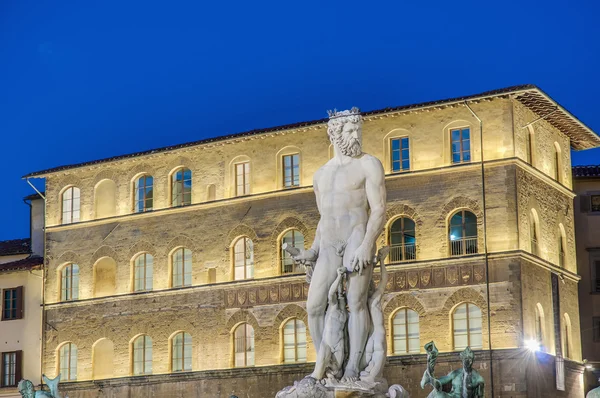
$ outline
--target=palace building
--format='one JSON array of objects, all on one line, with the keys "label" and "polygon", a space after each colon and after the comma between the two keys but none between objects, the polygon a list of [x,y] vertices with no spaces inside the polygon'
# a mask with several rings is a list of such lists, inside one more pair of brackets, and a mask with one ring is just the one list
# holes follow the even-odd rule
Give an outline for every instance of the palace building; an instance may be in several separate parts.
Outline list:
[{"label": "palace building", "polygon": [[[312,174],[333,155],[326,130],[326,119],[240,133],[31,173],[24,178],[45,178],[46,214],[42,362],[42,372],[50,377],[62,374],[61,389],[72,398],[142,396],[189,397],[273,397],[277,391],[311,372],[316,355],[307,326],[305,304],[308,288],[302,267],[294,264],[282,248],[283,243],[310,248],[319,217],[312,188]],[[388,363],[384,372],[389,383],[401,384],[414,397],[425,397],[429,392],[418,385],[426,365],[424,345],[433,339],[440,351],[437,376],[461,365],[457,353],[469,345],[476,353],[475,367],[486,380],[486,395],[498,397],[582,397],[584,389],[579,309],[571,163],[570,152],[600,146],[600,137],[536,86],[524,85],[464,97],[364,112],[363,151],[380,158],[386,171],[387,219],[379,244],[392,246],[387,268],[390,276],[383,302],[388,338]]]}]

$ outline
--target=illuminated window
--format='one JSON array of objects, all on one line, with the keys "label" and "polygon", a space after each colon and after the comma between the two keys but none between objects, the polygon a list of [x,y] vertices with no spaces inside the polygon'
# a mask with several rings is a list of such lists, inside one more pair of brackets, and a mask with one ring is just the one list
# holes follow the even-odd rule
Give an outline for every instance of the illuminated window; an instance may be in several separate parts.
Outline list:
[{"label": "illuminated window", "polygon": [[420,353],[419,314],[413,310],[406,308],[402,308],[395,313],[393,320],[393,325],[392,329],[393,337],[393,353],[399,355],[413,353]]},{"label": "illuminated window", "polygon": [[388,236],[389,236],[389,244],[390,248],[389,259],[390,262],[396,262],[412,260],[416,260],[416,248],[415,225],[414,221],[407,217],[399,217],[391,224]]},{"label": "illuminated window", "polygon": [[450,130],[452,150],[452,163],[462,163],[471,161],[470,142],[470,128],[462,128],[460,129],[454,129]]},{"label": "illuminated window", "polygon": [[250,164],[251,163],[247,162],[235,164],[235,174],[236,196],[246,195],[250,194]]},{"label": "illuminated window", "polygon": [[77,346],[72,343],[66,343],[60,347],[59,352],[59,367],[61,376],[61,380],[70,381],[77,380]]},{"label": "illuminated window", "polygon": [[300,185],[300,175],[299,154],[294,154],[292,155],[286,155],[282,157],[283,167],[283,186],[287,188],[292,187],[296,187]]},{"label": "illuminated window", "polygon": [[23,287],[21,286],[16,288],[4,289],[2,291],[2,316],[1,318],[3,321],[8,320],[23,319]]},{"label": "illuminated window", "polygon": [[190,169],[184,168],[180,168],[173,174],[171,178],[172,196],[171,200],[172,206],[176,206],[191,205],[192,178],[192,173]]},{"label": "illuminated window", "polygon": [[79,268],[77,264],[69,264],[63,268],[61,272],[61,301],[77,300],[79,291]]},{"label": "illuminated window", "polygon": [[280,243],[281,249],[281,261],[282,273],[301,273],[306,271],[303,265],[295,263],[290,255],[287,251],[283,250],[283,245],[286,244],[295,248],[304,249],[304,236],[300,231],[292,229],[286,232],[282,238]]},{"label": "illuminated window", "polygon": [[234,367],[241,367],[254,366],[255,355],[254,340],[254,330],[252,326],[246,323],[242,323],[236,328],[234,334]]},{"label": "illuminated window", "polygon": [[253,243],[251,239],[247,237],[240,237],[235,243],[233,248],[234,268],[234,280],[241,280],[253,278],[254,257],[253,248]]},{"label": "illuminated window", "polygon": [[62,197],[62,224],[68,224],[78,222],[80,221],[80,189],[76,187],[69,187],[63,192]]},{"label": "illuminated window", "polygon": [[401,138],[395,138],[391,139],[391,168],[392,172],[397,172],[410,170],[409,137],[403,137]]},{"label": "illuminated window", "polygon": [[179,332],[172,340],[172,372],[185,371],[192,371],[192,339],[190,334],[185,332]]},{"label": "illuminated window", "polygon": [[136,257],[134,261],[134,291],[143,291],[152,290],[153,286],[153,256],[147,253],[143,253]]},{"label": "illuminated window", "polygon": [[454,350],[463,350],[468,346],[472,349],[482,349],[482,317],[480,308],[470,303],[464,303],[457,306],[453,314],[453,338]]},{"label": "illuminated window", "polygon": [[2,373],[0,381],[0,387],[16,387],[19,381],[22,379],[21,374],[22,365],[21,364],[22,351],[16,351],[12,352],[6,352],[2,353],[1,362]]},{"label": "illuminated window", "polygon": [[191,286],[192,282],[192,251],[188,249],[184,248],[178,248],[172,255],[172,273],[172,287],[176,287]]},{"label": "illuminated window", "polygon": [[135,181],[134,186],[134,193],[135,197],[134,202],[134,212],[141,212],[148,211],[153,209],[153,176],[145,175],[140,177]]},{"label": "illuminated window", "polygon": [[137,375],[152,374],[152,340],[150,336],[145,335],[141,335],[135,339],[132,345],[133,353],[133,362],[132,371],[133,375]]},{"label": "illuminated window", "polygon": [[283,363],[291,363],[306,362],[307,358],[306,325],[301,320],[294,318],[285,323],[283,330]]},{"label": "illuminated window", "polygon": [[450,252],[451,256],[457,256],[470,254],[474,254],[478,252],[477,232],[477,217],[472,212],[465,210],[461,210],[453,215],[450,220],[449,230]]}]

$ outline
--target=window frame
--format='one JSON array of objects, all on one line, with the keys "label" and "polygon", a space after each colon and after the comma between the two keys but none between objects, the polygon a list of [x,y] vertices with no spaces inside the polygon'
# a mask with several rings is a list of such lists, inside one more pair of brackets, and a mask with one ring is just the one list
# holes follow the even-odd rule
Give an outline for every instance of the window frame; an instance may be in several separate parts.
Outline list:
[{"label": "window frame", "polygon": [[[402,307],[395,310],[391,318],[391,355],[403,355],[420,354],[421,351],[420,346],[420,316],[418,312],[408,307]],[[402,312],[404,312],[404,327],[406,347],[406,351],[402,352],[397,352],[396,341],[396,327],[395,322],[397,315]],[[417,318],[417,322],[416,323],[418,331],[417,346],[417,351],[411,351],[410,342],[411,340],[409,330],[409,326],[412,324],[408,322],[408,318],[409,310],[416,314]]]},{"label": "window frame", "polygon": [[[73,185],[66,188],[61,194],[61,225],[71,224],[75,223],[80,222],[81,218],[81,193],[80,188]],[[70,202],[70,207],[65,213],[65,202]],[[64,198],[68,191],[70,194],[70,199]],[[74,214],[76,210],[79,214],[75,219]],[[65,219],[65,215],[67,215],[69,219]],[[77,197],[75,197],[75,192],[77,192]],[[75,204],[77,204],[77,209],[75,209]]]},{"label": "window frame", "polygon": [[[462,127],[449,128],[450,142],[450,156],[451,164],[459,164],[470,163],[473,161],[472,156],[472,139],[470,126],[466,126]],[[454,154],[455,154],[453,146],[454,143],[452,135],[454,131],[459,131],[459,140],[457,141],[459,144],[459,152],[458,152],[460,160],[458,161],[454,161]],[[469,141],[469,149],[467,150],[464,149],[464,141]],[[466,130],[468,133],[468,140],[464,138],[463,134]],[[465,160],[464,153],[468,153],[469,160]]]},{"label": "window frame", "polygon": [[[145,334],[141,334],[134,338],[131,344],[132,353],[131,362],[131,375],[136,376],[150,375],[153,374],[153,340],[149,335]],[[136,348],[136,343],[142,339],[141,350],[142,356],[142,360],[137,362],[142,363],[142,373],[136,373],[136,351],[141,348]],[[148,353],[148,344],[149,346],[149,354],[150,360],[147,359]],[[150,363],[148,371],[147,365],[148,361]]]},{"label": "window frame", "polygon": [[[452,324],[452,351],[464,350],[466,348],[456,348],[456,325],[455,316],[458,309],[461,305],[466,305],[465,320],[466,318],[466,327],[467,347],[470,347],[474,349],[483,349],[483,337],[484,333],[483,326],[484,323],[483,312],[480,307],[475,304],[471,302],[462,302],[456,306],[452,312],[451,316]],[[473,348],[471,340],[471,329],[470,325],[471,321],[470,316],[469,306],[474,306],[479,309],[480,314],[481,318],[481,348]]]},{"label": "window frame", "polygon": [[[171,196],[170,201],[171,207],[178,207],[187,206],[192,204],[193,175],[192,170],[184,166],[181,166],[174,170],[171,175]],[[189,180],[189,201],[185,201],[186,193],[186,184]],[[189,172],[189,179],[186,179],[185,176],[186,172]],[[179,192],[180,193],[176,194],[176,188],[179,188]],[[181,172],[181,179],[179,179],[179,175]],[[175,203],[177,199],[179,203]]]},{"label": "window frame", "polygon": [[[449,251],[450,257],[455,257],[479,254],[479,228],[478,224],[479,218],[475,213],[469,209],[464,208],[453,212],[448,219],[447,239],[449,244]],[[453,226],[452,220],[457,214],[461,214],[461,236],[453,240],[451,231]],[[466,213],[472,214],[474,218],[475,236],[467,236],[467,230]],[[466,241],[475,239],[475,246],[474,244],[475,251],[471,252],[467,249],[468,245]],[[456,254],[452,242],[461,242],[460,246],[461,248],[460,253]]]},{"label": "window frame", "polygon": [[[282,328],[282,364],[301,363],[306,363],[307,361],[308,352],[307,335],[306,331],[307,327],[305,323],[301,320],[295,317],[290,319],[283,323]],[[294,350],[294,361],[286,360],[285,328],[290,322],[294,323],[293,327],[294,331],[293,338],[294,342],[293,346]],[[299,351],[302,347],[300,345],[298,341],[298,323],[301,323],[304,327],[304,343],[305,357],[303,361],[299,359]]]},{"label": "window frame", "polygon": [[[134,179],[133,184],[133,213],[142,213],[154,210],[154,177],[149,174],[143,174]],[[143,178],[143,199],[139,200],[138,194],[140,191],[140,182]],[[151,200],[151,206],[147,207],[147,200]],[[148,179],[152,179],[150,184],[147,183]],[[150,198],[148,193],[151,193]],[[140,207],[140,203],[143,205]]]},{"label": "window frame", "polygon": [[[232,247],[233,273],[233,281],[254,279],[254,242],[250,237],[246,236],[242,236],[234,240]],[[244,262],[243,266],[237,266],[237,255],[236,246],[240,240],[244,240],[243,244],[243,256]],[[236,268],[243,268],[243,273],[244,277],[241,279],[236,278]],[[248,263],[248,241],[252,242],[251,243],[251,264]],[[251,269],[251,276],[248,276],[248,267],[252,268]]]},{"label": "window frame", "polygon": [[[301,161],[299,151],[294,153],[288,153],[281,156],[282,178],[282,188],[287,189],[299,187],[301,184]],[[290,185],[287,185],[286,180],[286,172],[288,169],[286,165],[286,158],[290,158],[290,168],[289,166],[290,173],[290,177],[291,181]],[[294,173],[294,167],[297,166],[297,177]],[[294,157],[298,158],[297,159],[297,165],[294,164]],[[296,176],[297,178],[297,184],[296,181]]]},{"label": "window frame", "polygon": [[590,286],[592,294],[600,294],[600,249],[589,250],[589,255],[588,260],[589,258],[590,272]]},{"label": "window frame", "polygon": [[[24,301],[23,294],[23,286],[18,286],[18,287],[2,289],[1,292],[1,300],[2,298],[1,309],[2,312],[1,317],[1,321],[7,321],[23,319],[24,317],[24,312],[23,305]],[[5,297],[6,292],[14,292],[15,297],[8,300],[14,303],[14,308],[12,308],[8,311],[14,311],[15,315],[13,317],[11,312],[10,316],[6,316],[6,303],[7,299]]]},{"label": "window frame", "polygon": [[[153,270],[154,260],[154,256],[147,252],[143,252],[134,257],[133,262],[133,292],[137,292],[152,291],[153,289],[154,274]],[[143,264],[143,274],[143,278],[138,278],[137,272],[138,268],[142,268],[142,267],[138,267],[138,259],[143,256],[144,257]],[[151,258],[150,265],[152,267],[151,272],[151,276],[150,287],[147,286],[148,280],[148,256],[152,257]],[[143,280],[143,289],[138,289],[137,286],[138,280]]]},{"label": "window frame", "polygon": [[[192,286],[193,282],[193,272],[192,268],[193,264],[193,252],[186,247],[177,247],[172,253],[171,256],[171,288],[175,288]],[[182,252],[181,257],[181,263],[180,266],[176,260],[176,256],[180,251]],[[180,273],[182,282],[181,284],[176,284],[176,278]],[[189,263],[186,262],[186,259],[189,251]],[[189,275],[189,283],[186,283],[186,276]],[[181,272],[175,272],[180,270],[178,269],[181,268]]]},{"label": "window frame", "polygon": [[[181,332],[176,333],[171,340],[171,372],[187,372],[192,371],[193,367],[192,365],[193,355],[193,342],[191,334],[184,331],[179,331]],[[177,348],[177,343],[176,341],[179,336],[181,336],[181,346]],[[176,349],[180,350],[179,358],[176,358]],[[189,352],[190,356],[188,358],[186,355],[186,348],[189,348]],[[186,359],[190,358],[189,359],[189,368],[186,368]],[[176,359],[180,362],[177,364],[180,369],[176,369],[175,365]],[[186,343],[186,337],[189,337],[189,341],[190,342]]]},{"label": "window frame", "polygon": [[[233,367],[236,368],[247,367],[251,367],[255,366],[255,357],[256,353],[255,344],[255,332],[253,326],[246,322],[243,322],[236,326],[233,331]],[[248,337],[248,328],[251,328],[252,332],[252,337],[251,335],[252,342],[251,346],[252,350],[250,351],[248,349],[248,341],[251,337]],[[242,365],[237,364],[237,353],[241,354],[243,352],[244,356],[244,360]],[[243,339],[243,351],[237,351],[237,339]],[[236,337],[237,332],[242,326],[244,331],[242,337]],[[253,352],[252,359],[252,364],[248,364],[248,352]]]},{"label": "window frame", "polygon": [[[250,171],[250,161],[239,162],[234,164],[234,177],[235,197],[245,196],[250,194],[251,189],[250,178],[251,180]],[[241,175],[243,179],[242,183],[243,191],[244,192],[240,193],[240,186],[238,182],[238,167],[242,167],[243,171]]]},{"label": "window frame", "polygon": [[285,231],[281,236],[279,240],[280,266],[281,275],[300,274],[305,272],[305,267],[300,264],[296,264],[292,259],[291,267],[292,267],[290,272],[285,272],[285,266],[284,262],[289,259],[291,259],[291,257],[283,248],[284,241],[286,237],[289,233],[292,233],[292,243],[295,248],[296,246],[296,232],[302,236],[302,249],[304,249],[306,244],[304,235],[301,231],[296,228],[292,228]]},{"label": "window frame", "polygon": [[[70,342],[66,342],[60,346],[59,351],[59,364],[58,369],[61,374],[61,378],[65,381],[73,381],[77,380],[78,374],[77,370],[78,362],[78,347],[74,343]],[[68,347],[68,366],[66,367],[63,366],[64,362],[64,357],[63,350]],[[66,369],[66,374],[64,373],[64,369]]]},{"label": "window frame", "polygon": [[[407,136],[398,136],[389,138],[390,164],[390,173],[400,173],[407,172],[411,170],[410,142],[410,138]],[[394,150],[394,141],[399,141],[399,150]],[[394,162],[394,152],[399,152],[399,160]],[[400,169],[394,169],[394,163],[400,163]],[[408,161],[408,167],[404,169],[403,165],[404,161]],[[405,149],[407,151],[407,157],[406,160],[403,156],[403,152]],[[403,147],[403,141],[406,140],[407,146],[406,148]]]},{"label": "window frame", "polygon": [[[389,224],[387,233],[388,237],[388,244],[391,250],[390,249],[389,263],[415,261],[417,260],[417,247],[416,226],[416,222],[410,217],[406,215],[400,215],[392,220]],[[410,231],[405,226],[405,220],[410,220],[413,224],[414,242],[412,250],[412,257],[408,255],[406,239],[406,232]],[[392,244],[393,236],[400,235],[402,242],[399,246]],[[400,247],[401,254],[400,259],[395,260],[394,247]],[[400,232],[393,232],[393,227],[397,222],[401,222],[400,228]]]},{"label": "window frame", "polygon": [[[60,292],[61,302],[74,301],[79,300],[79,267],[77,263],[68,263],[61,269],[60,274]],[[76,267],[76,273],[74,271]]]},{"label": "window frame", "polygon": [[[12,351],[2,352],[0,356],[0,387],[17,387],[22,378],[22,360],[23,358],[21,349],[20,350]],[[14,382],[5,382],[6,370],[5,356],[14,356],[14,362],[9,360],[9,366],[12,365],[11,368],[14,368],[14,374],[9,372],[8,377],[11,378],[11,375]]]}]

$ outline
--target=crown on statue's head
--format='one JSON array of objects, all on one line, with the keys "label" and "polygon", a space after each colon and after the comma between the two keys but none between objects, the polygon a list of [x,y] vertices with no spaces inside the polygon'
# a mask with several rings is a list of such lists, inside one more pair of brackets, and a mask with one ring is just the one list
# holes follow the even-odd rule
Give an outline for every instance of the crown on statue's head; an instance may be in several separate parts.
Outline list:
[{"label": "crown on statue's head", "polygon": [[352,107],[350,110],[338,111],[337,112],[337,109],[332,110],[334,111],[328,110],[329,119],[335,119],[335,118],[351,116],[356,115],[360,115],[360,109],[356,107]]}]

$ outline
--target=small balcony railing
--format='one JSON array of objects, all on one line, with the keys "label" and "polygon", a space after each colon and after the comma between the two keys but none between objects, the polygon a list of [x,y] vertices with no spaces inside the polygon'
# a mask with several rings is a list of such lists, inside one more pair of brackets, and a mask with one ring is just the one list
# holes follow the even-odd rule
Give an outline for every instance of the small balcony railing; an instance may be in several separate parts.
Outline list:
[{"label": "small balcony railing", "polygon": [[390,245],[390,250],[388,258],[388,263],[393,263],[407,261],[412,261],[416,259],[416,246],[413,242],[413,244],[400,244]]},{"label": "small balcony railing", "polygon": [[297,263],[296,263],[290,258],[286,258],[281,261],[282,269],[282,273],[285,274],[301,274],[306,273],[306,268],[303,264]]},{"label": "small balcony railing", "polygon": [[475,237],[469,237],[461,238],[450,240],[450,252],[451,256],[459,256],[478,253],[478,243],[476,235]]}]

